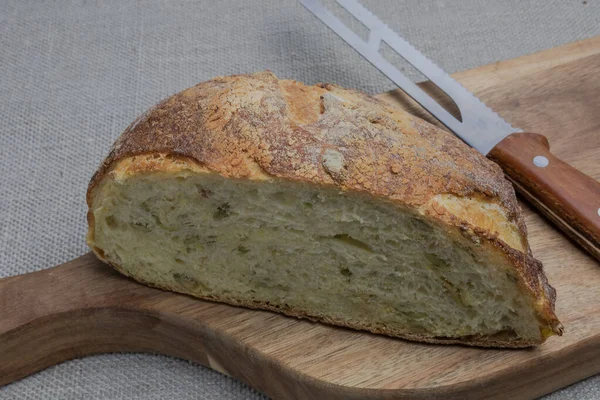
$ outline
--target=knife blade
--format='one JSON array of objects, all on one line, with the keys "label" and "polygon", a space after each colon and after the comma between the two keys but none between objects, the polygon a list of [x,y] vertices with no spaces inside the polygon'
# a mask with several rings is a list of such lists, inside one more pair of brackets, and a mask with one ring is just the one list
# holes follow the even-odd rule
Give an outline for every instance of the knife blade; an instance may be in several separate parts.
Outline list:
[{"label": "knife blade", "polygon": [[[342,0],[336,1],[366,27],[370,32],[368,41],[363,40],[316,0],[301,0],[302,4],[372,64],[447,127],[464,141],[485,155],[505,137],[520,130],[514,128],[416,49],[392,30],[358,2],[351,0]],[[457,119],[383,57],[380,50],[382,40],[386,42],[391,48],[433,82],[455,102],[461,113],[462,121]]]},{"label": "knife blade", "polygon": [[[513,127],[455,80],[386,25],[356,0],[335,0],[340,5],[369,30],[368,40],[364,40],[346,25],[317,0],[298,0],[313,14],[451,131],[465,142],[500,165],[509,179],[520,193],[570,237],[600,261],[600,183],[562,161],[551,153],[547,139],[540,134],[524,133],[521,129]],[[457,119],[388,61],[380,52],[382,41],[386,44],[425,76],[454,101],[461,114],[461,120]]]}]

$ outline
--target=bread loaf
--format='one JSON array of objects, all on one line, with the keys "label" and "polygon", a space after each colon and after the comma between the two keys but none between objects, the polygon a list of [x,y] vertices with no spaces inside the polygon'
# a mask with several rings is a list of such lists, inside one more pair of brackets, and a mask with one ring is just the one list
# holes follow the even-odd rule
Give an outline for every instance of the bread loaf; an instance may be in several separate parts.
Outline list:
[{"label": "bread loaf", "polygon": [[450,134],[367,95],[329,84],[311,86],[263,73],[216,78],[180,92],[147,111],[124,131],[90,182],[87,195],[89,230],[87,240],[97,257],[141,283],[214,301],[280,312],[292,316],[423,342],[527,348],[563,331],[554,311],[555,293],[529,247],[524,220],[511,185],[504,178],[500,168]]}]

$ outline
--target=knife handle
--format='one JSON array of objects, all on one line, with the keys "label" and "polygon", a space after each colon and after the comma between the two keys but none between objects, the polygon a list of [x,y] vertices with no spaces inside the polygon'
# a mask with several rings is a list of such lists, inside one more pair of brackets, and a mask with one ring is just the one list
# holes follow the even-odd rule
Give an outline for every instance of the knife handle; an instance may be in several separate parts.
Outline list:
[{"label": "knife handle", "polygon": [[519,193],[523,196],[564,232],[597,259],[600,260],[600,183],[561,160],[550,152],[549,143],[545,136],[534,133],[513,133],[501,141],[489,152],[488,157],[500,165]]}]

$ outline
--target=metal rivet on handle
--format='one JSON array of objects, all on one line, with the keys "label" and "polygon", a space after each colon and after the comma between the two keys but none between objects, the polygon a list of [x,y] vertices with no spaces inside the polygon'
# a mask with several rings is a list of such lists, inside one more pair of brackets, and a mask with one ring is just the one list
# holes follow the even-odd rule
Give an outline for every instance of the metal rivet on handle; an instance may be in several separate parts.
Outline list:
[{"label": "metal rivet on handle", "polygon": [[600,208],[598,208],[597,212],[600,217]]},{"label": "metal rivet on handle", "polygon": [[544,156],[535,156],[533,159],[533,163],[538,167],[543,168],[545,167],[549,164],[549,160]]}]

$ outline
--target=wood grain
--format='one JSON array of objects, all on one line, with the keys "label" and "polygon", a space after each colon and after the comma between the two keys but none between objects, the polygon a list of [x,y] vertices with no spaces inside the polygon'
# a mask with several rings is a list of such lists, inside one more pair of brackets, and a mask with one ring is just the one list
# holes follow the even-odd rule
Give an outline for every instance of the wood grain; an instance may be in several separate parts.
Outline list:
[{"label": "wood grain", "polygon": [[[142,286],[112,271],[89,254],[55,268],[0,280],[0,386],[64,360],[89,354],[118,351],[137,351],[169,354],[195,361],[236,377],[274,398],[421,399],[436,397],[448,399],[485,398],[533,398],[600,372],[600,265],[568,240],[537,213],[523,203],[533,254],[543,262],[550,281],[558,290],[557,313],[566,328],[565,336],[551,338],[546,344],[532,350],[496,350],[451,346],[419,344],[290,318],[264,311],[249,310],[195,299]],[[561,48],[460,73],[455,76],[513,124],[525,130],[543,132],[553,145],[553,153],[596,180],[600,178],[600,95],[600,37]],[[410,109],[415,106],[401,94],[393,92],[379,96],[385,100]],[[424,111],[412,108],[418,114]]]},{"label": "wood grain", "polygon": [[[519,132],[508,136],[491,150],[488,157],[499,164],[504,170],[508,178],[523,197],[556,226],[600,262],[600,183],[567,164],[551,153],[548,139],[542,134]],[[535,165],[536,158],[542,158],[538,161],[546,164]]]}]

